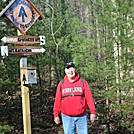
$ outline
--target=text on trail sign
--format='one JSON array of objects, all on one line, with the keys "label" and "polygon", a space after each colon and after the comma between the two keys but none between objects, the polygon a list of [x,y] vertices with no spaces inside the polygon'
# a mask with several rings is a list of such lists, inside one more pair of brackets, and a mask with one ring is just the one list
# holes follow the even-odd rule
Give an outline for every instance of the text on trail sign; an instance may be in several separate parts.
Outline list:
[{"label": "text on trail sign", "polygon": [[41,47],[31,46],[15,46],[17,47],[12,47],[8,49],[8,53],[14,55],[22,56],[26,56],[36,54],[40,54],[45,52],[45,49]]},{"label": "text on trail sign", "polygon": [[10,21],[22,32],[25,33],[33,24],[38,18],[40,15],[36,10],[29,2],[28,0],[16,0],[9,8],[5,13],[5,14]]},{"label": "text on trail sign", "polygon": [[40,36],[38,37],[27,35],[24,36],[22,35],[18,36],[10,36],[4,37],[1,39],[3,43],[12,44],[25,45],[32,44],[36,44],[45,45],[45,36]]}]

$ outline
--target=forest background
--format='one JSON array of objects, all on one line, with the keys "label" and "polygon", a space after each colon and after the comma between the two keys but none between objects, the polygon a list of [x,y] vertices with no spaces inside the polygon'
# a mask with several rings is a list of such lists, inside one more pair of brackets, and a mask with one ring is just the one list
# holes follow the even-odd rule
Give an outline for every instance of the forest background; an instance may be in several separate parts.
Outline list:
[{"label": "forest background", "polygon": [[[53,107],[55,94],[57,85],[60,80],[63,79],[65,74],[64,69],[66,62],[71,61],[75,63],[77,72],[89,82],[96,107],[96,122],[92,125],[89,119],[89,133],[96,134],[110,134],[130,134],[134,132],[134,68],[133,64],[134,58],[134,41],[133,30],[134,20],[133,22],[134,2],[131,0],[31,0],[34,4],[41,12],[45,17],[45,19],[41,21],[37,20],[32,27],[25,34],[35,36],[44,35],[46,40],[46,45],[43,47],[47,50],[44,54],[28,56],[28,67],[36,67],[37,71],[38,85],[29,85],[31,120],[33,134],[49,133],[55,134],[53,133],[62,134],[63,132],[62,125],[55,125],[53,118]],[[22,103],[20,81],[20,57],[10,55],[7,57],[0,56],[0,133],[6,133],[19,134],[23,133]],[[6,36],[17,35],[17,30],[6,18],[0,17],[0,38]],[[9,4],[10,0],[1,0],[0,5],[0,12]],[[87,112],[89,118],[90,112],[88,108]],[[0,42],[0,46],[3,46],[2,42]]]}]

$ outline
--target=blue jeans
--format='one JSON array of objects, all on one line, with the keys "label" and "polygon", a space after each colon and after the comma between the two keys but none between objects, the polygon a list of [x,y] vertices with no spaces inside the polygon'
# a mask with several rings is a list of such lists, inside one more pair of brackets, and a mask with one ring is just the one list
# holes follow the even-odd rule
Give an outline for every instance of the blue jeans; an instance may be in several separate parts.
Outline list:
[{"label": "blue jeans", "polygon": [[65,115],[62,113],[61,112],[62,118],[63,127],[64,131],[64,134],[76,134],[76,132],[75,127],[77,130],[77,134],[88,134],[88,125],[87,114],[86,114],[82,116],[76,117],[72,117]]}]

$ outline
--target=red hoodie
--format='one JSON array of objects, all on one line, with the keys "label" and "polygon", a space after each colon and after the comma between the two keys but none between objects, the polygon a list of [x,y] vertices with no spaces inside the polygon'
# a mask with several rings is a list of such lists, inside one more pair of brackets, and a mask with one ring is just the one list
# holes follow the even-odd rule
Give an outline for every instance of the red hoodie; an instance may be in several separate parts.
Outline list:
[{"label": "red hoodie", "polygon": [[[69,116],[81,116],[85,114],[86,114],[87,104],[90,110],[91,114],[95,114],[95,107],[91,92],[88,84],[86,80],[84,78],[84,88],[78,73],[76,73],[76,76],[74,82],[71,83],[68,78],[67,75],[64,77],[64,81],[62,85],[62,90],[61,87],[61,80],[59,83],[57,88],[55,100],[54,107],[54,117],[58,117],[58,116],[60,113],[61,112],[66,115]],[[74,94],[75,95],[74,96],[70,96],[63,98],[60,96],[66,96],[70,94]],[[78,94],[81,95],[83,94],[83,89],[85,97],[78,96]],[[75,94],[77,95],[76,97]]]}]

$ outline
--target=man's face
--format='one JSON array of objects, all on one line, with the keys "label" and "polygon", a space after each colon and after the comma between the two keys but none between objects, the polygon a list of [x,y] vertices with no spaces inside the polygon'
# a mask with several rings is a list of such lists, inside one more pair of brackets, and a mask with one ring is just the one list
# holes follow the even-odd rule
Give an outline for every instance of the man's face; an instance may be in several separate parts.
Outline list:
[{"label": "man's face", "polygon": [[75,78],[75,68],[74,67],[71,67],[67,69],[66,67],[65,72],[67,74],[68,78],[72,79]]}]

